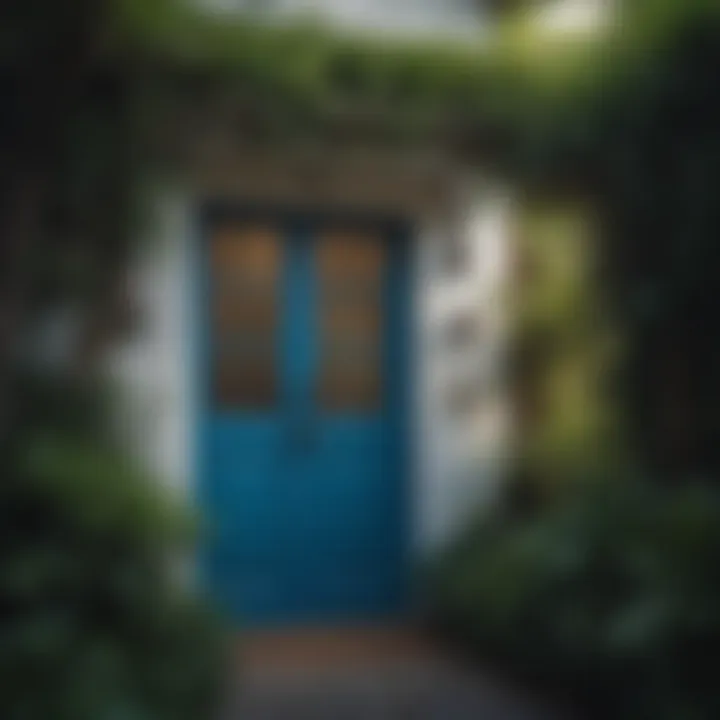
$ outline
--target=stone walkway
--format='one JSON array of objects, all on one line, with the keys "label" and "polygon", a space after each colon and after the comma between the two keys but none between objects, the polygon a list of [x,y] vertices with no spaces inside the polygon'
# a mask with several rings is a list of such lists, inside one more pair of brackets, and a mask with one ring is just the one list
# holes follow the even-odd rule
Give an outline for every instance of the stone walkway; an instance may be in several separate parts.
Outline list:
[{"label": "stone walkway", "polygon": [[394,631],[365,630],[330,634],[307,633],[299,635],[250,638],[245,641],[238,671],[239,680],[222,720],[557,720],[557,717],[531,706],[529,702],[435,650],[410,634]]}]

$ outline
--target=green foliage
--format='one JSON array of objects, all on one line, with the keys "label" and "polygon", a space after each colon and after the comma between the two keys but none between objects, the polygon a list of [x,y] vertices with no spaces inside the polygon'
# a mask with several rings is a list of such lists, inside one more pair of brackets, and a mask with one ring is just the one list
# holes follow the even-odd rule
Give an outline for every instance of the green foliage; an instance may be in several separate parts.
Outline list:
[{"label": "green foliage", "polygon": [[218,703],[224,656],[221,628],[211,613],[178,577],[178,570],[189,561],[194,537],[193,527],[182,508],[160,493],[158,486],[103,441],[102,435],[91,427],[95,402],[83,402],[76,388],[57,389],[53,396],[48,382],[35,390],[36,399],[45,398],[47,410],[62,396],[67,424],[57,424],[57,417],[28,401],[29,393],[22,393],[26,406],[22,424],[15,427],[12,445],[3,452],[0,491],[0,680],[3,690],[0,700],[0,714],[9,720],[121,720],[198,720],[210,717]]},{"label": "green foliage", "polygon": [[519,437],[516,445],[517,477],[547,498],[577,481],[578,472],[589,465],[597,466],[602,462],[607,467],[621,463],[623,453],[617,399],[610,390],[618,358],[617,342],[613,332],[613,319],[604,303],[597,275],[598,250],[589,205],[543,200],[527,200],[518,216],[515,249],[518,260],[518,273],[513,300],[514,331],[511,343],[514,369],[513,383],[519,419]]},{"label": "green foliage", "polygon": [[115,0],[110,45],[120,57],[128,57],[146,72],[161,69],[221,86],[225,94],[261,105],[267,102],[269,115],[294,114],[298,131],[302,115],[310,113],[313,123],[321,129],[325,118],[339,107],[383,109],[387,124],[401,120],[410,130],[418,113],[463,121],[463,131],[483,133],[489,126],[511,140],[502,146],[501,164],[527,174],[531,169],[547,178],[560,165],[579,162],[594,153],[601,108],[620,85],[643,75],[653,58],[660,56],[680,25],[718,20],[717,6],[706,0],[652,0],[623,4],[622,15],[605,31],[580,38],[548,34],[532,27],[499,26],[491,40],[474,43],[386,39],[339,32],[311,22],[290,25],[258,24],[241,15],[214,14],[175,0],[148,3],[141,0]]},{"label": "green foliage", "polygon": [[338,109],[381,112],[384,125],[398,125],[410,134],[419,124],[434,128],[433,121],[449,121],[454,131],[471,132],[488,124],[515,132],[541,120],[542,107],[557,100],[558,93],[572,95],[573,89],[606,52],[597,38],[578,45],[501,33],[491,41],[457,43],[450,40],[404,40],[343,32],[312,22],[297,22],[291,25],[259,24],[243,16],[216,15],[170,0],[154,3],[118,0],[114,36],[115,52],[132,55],[134,64],[162,74],[158,88],[167,90],[167,74],[195,78],[238,102],[251,102],[256,111],[263,108],[267,123],[290,115],[290,132],[301,133],[309,126],[320,131]]},{"label": "green foliage", "polygon": [[594,718],[716,718],[720,710],[713,673],[720,658],[720,494],[703,486],[691,484],[681,489],[658,490],[657,486],[619,477],[598,483],[584,483],[582,489],[533,520],[497,518],[482,523],[445,557],[438,579],[438,606],[444,623],[475,651],[504,662],[510,670],[558,691],[567,692],[589,709]]},{"label": "green foliage", "polygon": [[[508,666],[560,691],[569,688],[600,718],[714,718],[720,715],[714,676],[720,644],[720,503],[716,489],[720,470],[720,423],[718,419],[720,330],[716,291],[720,252],[720,211],[716,196],[720,181],[720,18],[717,2],[648,0],[629,4],[609,63],[584,75],[580,85],[558,84],[555,100],[534,103],[526,122],[518,122],[503,165],[524,188],[579,196],[592,207],[594,284],[583,273],[583,244],[563,245],[563,228],[529,232],[546,282],[530,286],[518,322],[529,341],[522,359],[541,355],[541,384],[553,388],[554,367],[563,381],[574,375],[560,359],[576,357],[581,376],[593,377],[592,363],[604,359],[601,326],[587,308],[601,308],[612,329],[615,396],[624,399],[612,416],[614,428],[629,431],[624,443],[654,482],[641,482],[623,473],[609,476],[604,453],[592,453],[577,440],[578,417],[591,418],[608,387],[598,382],[595,397],[569,392],[580,413],[568,412],[562,392],[547,391],[551,398],[530,438],[532,470],[550,485],[568,477],[571,488],[527,517],[511,513],[481,521],[444,560],[438,578],[440,615],[475,651],[504,660]],[[562,461],[567,448],[582,448],[569,466]],[[583,344],[590,352],[574,354]]]},{"label": "green foliage", "polygon": [[720,466],[717,449],[720,432],[715,405],[718,388],[717,362],[719,320],[714,289],[716,270],[720,261],[720,215],[715,197],[720,178],[720,100],[716,80],[720,64],[720,21],[716,10],[706,9],[703,13],[675,18],[672,31],[665,31],[662,44],[619,83],[597,119],[595,140],[597,195],[604,241],[607,295],[627,344],[624,389],[636,447],[642,448],[643,457],[664,475],[681,468],[715,477]]},{"label": "green foliage", "polygon": [[[580,198],[593,228],[590,244],[580,235],[566,243],[566,231],[530,217],[525,240],[543,281],[522,286],[519,311],[522,362],[532,365],[546,396],[537,429],[526,438],[539,474],[551,485],[560,482],[565,471],[556,461],[575,448],[580,465],[602,461],[607,446],[599,445],[600,454],[584,449],[582,439],[613,424],[610,450],[629,451],[662,479],[687,471],[715,478],[720,470],[720,425],[715,407],[720,387],[717,360],[720,350],[720,322],[714,290],[716,269],[720,264],[720,216],[715,196],[720,180],[720,101],[716,80],[720,65],[720,14],[716,3],[648,0],[627,4],[622,25],[605,47],[607,63],[583,74],[581,82],[559,84],[555,99],[534,103],[526,122],[517,124],[503,162],[520,187],[560,198]],[[614,399],[622,400],[606,412],[604,406]]]}]

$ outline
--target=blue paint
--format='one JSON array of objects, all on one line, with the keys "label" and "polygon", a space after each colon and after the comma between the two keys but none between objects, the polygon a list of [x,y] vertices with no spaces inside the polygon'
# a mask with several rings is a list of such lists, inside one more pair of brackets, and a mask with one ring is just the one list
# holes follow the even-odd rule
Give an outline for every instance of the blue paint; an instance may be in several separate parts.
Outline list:
[{"label": "blue paint", "polygon": [[[396,224],[377,221],[371,224],[386,240],[388,257],[384,279],[383,402],[379,410],[338,412],[320,408],[314,398],[319,356],[317,289],[312,252],[314,237],[332,217],[262,212],[263,218],[278,224],[285,247],[282,281],[277,366],[281,390],[277,405],[261,410],[220,410],[212,406],[209,381],[208,265],[202,246],[218,212],[236,212],[225,207],[207,214],[198,253],[199,373],[199,496],[211,530],[203,550],[203,571],[209,590],[227,614],[246,625],[341,621],[388,618],[402,613],[408,603],[408,420],[409,283],[407,234]],[[342,221],[369,225],[365,219],[344,217]]]}]

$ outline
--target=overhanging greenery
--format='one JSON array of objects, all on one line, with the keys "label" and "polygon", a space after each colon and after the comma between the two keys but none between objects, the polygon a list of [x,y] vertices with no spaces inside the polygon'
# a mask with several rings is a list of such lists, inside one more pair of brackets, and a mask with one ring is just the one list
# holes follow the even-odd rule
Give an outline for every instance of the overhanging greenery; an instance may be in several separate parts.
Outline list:
[{"label": "overhanging greenery", "polygon": [[267,107],[277,114],[313,116],[318,123],[340,107],[366,112],[370,108],[384,113],[387,123],[400,116],[411,130],[419,116],[461,121],[464,128],[491,123],[517,125],[543,102],[557,101],[559,93],[567,91],[598,63],[593,59],[604,50],[603,42],[564,43],[532,38],[509,30],[490,43],[391,41],[346,34],[310,24],[282,27],[256,24],[180,9],[170,0],[155,4],[126,0],[119,5],[120,20],[115,23],[117,46],[130,51],[135,62],[148,69],[180,75]]}]

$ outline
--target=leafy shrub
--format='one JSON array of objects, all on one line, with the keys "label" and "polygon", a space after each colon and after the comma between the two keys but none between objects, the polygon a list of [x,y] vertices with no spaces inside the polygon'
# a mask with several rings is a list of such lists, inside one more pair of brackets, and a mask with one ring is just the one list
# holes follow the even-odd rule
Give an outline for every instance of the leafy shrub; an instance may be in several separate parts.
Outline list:
[{"label": "leafy shrub", "polygon": [[622,718],[720,718],[720,703],[713,671],[720,660],[720,492],[696,485],[679,488],[659,488],[631,481],[602,486],[584,485],[578,492],[532,519],[496,518],[482,522],[447,554],[437,574],[437,609],[445,624],[474,650],[495,657],[526,678],[575,695],[591,716]]},{"label": "leafy shrub", "polygon": [[114,453],[103,449],[98,442],[55,433],[43,436],[30,435],[4,455],[0,500],[0,716],[7,720],[199,720],[211,717],[221,675],[222,648],[218,629],[210,613],[179,584],[172,571],[188,546],[191,526],[179,511],[152,490],[153,485]]}]

